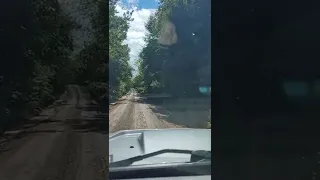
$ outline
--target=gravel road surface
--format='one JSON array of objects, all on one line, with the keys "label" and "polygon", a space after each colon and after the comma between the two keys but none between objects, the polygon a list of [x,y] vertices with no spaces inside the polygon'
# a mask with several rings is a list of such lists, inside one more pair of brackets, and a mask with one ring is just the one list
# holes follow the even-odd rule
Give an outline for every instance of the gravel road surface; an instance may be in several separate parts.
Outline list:
[{"label": "gravel road surface", "polygon": [[120,130],[135,129],[151,129],[174,128],[182,128],[182,126],[171,123],[162,119],[158,118],[156,114],[152,111],[150,107],[142,101],[141,97],[138,97],[135,93],[131,93],[121,98],[118,102],[116,102],[114,106],[109,107],[109,129],[110,133],[112,133]]},{"label": "gravel road surface", "polygon": [[106,179],[105,166],[105,162],[103,159],[108,155],[107,126],[107,115],[97,112],[97,107],[88,103],[91,102],[88,95],[80,88],[76,85],[70,85],[63,96],[53,106],[46,109],[38,116],[34,117],[21,128],[15,131],[6,132],[6,135],[0,138],[0,179],[3,180],[87,180],[95,180]]}]

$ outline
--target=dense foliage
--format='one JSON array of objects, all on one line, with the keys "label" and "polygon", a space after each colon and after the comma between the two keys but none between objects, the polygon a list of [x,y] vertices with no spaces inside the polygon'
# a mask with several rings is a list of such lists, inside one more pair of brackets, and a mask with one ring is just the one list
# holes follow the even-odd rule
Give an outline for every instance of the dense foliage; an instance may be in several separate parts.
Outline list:
[{"label": "dense foliage", "polygon": [[[91,6],[99,7],[90,15],[92,16],[93,32],[94,37],[93,41],[86,46],[79,54],[77,59],[79,62],[78,76],[79,74],[78,82],[82,83],[86,82],[89,83],[89,88],[92,93],[98,100],[107,99],[107,94],[109,94],[109,100],[119,97],[126,93],[130,89],[131,73],[131,68],[129,65],[129,50],[128,46],[123,44],[123,42],[126,38],[126,34],[129,28],[129,22],[131,19],[132,12],[126,12],[121,17],[116,10],[116,6],[117,0],[106,1],[100,0],[92,2]],[[109,85],[106,81],[109,75]]]},{"label": "dense foliage", "polygon": [[122,43],[127,37],[126,35],[129,28],[129,22],[133,20],[131,18],[133,11],[128,11],[124,13],[121,17],[117,15],[118,13],[115,8],[115,3],[118,1],[110,1],[109,4],[109,96],[110,100],[121,96],[128,92],[131,87],[132,69],[129,63],[129,49],[128,45]]},{"label": "dense foliage", "polygon": [[13,121],[17,121],[21,117],[32,112],[36,112],[42,107],[50,103],[64,90],[64,86],[73,79],[72,68],[73,61],[69,58],[72,51],[72,39],[70,35],[70,31],[75,25],[68,15],[61,12],[58,2],[54,0],[35,0],[22,2],[14,1],[9,1],[7,5],[1,8],[1,55],[0,74],[1,78],[0,93],[0,130],[10,125]]},{"label": "dense foliage", "polygon": [[151,17],[146,25],[146,27],[149,32],[145,39],[148,44],[143,48],[138,61],[138,74],[133,80],[134,87],[141,93],[152,93],[163,92],[178,96],[196,96],[200,95],[199,90],[199,86],[211,86],[211,62],[210,51],[211,47],[210,10],[210,1],[176,0],[161,0],[158,11]]}]

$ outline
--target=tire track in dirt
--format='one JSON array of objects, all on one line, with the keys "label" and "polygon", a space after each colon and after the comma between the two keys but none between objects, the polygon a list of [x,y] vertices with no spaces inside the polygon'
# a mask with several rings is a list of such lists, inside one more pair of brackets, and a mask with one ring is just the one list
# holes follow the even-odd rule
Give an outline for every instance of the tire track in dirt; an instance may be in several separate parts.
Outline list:
[{"label": "tire track in dirt", "polygon": [[114,127],[118,124],[121,119],[120,119],[124,111],[126,110],[129,103],[128,103],[127,100],[124,101],[120,104],[115,107],[111,110],[109,112],[109,130],[110,132],[114,132]]},{"label": "tire track in dirt", "polygon": [[148,125],[145,119],[145,117],[143,113],[140,109],[139,104],[136,104],[135,112],[134,113],[133,117],[134,121],[133,125],[134,129],[147,129],[148,127]]},{"label": "tire track in dirt", "polygon": [[[109,127],[103,125],[107,124],[108,117],[107,115],[102,118],[107,123],[102,123],[102,128],[100,123],[94,126],[99,126],[98,129],[103,129],[103,131],[99,131],[87,129],[80,130],[75,130],[78,136],[80,142],[82,142],[80,147],[78,153],[79,154],[77,163],[78,163],[76,175],[74,179],[79,180],[107,180],[107,175],[106,171],[107,163],[105,160],[107,159],[109,146],[108,145],[107,140],[109,137],[105,130]],[[80,98],[80,108],[82,109],[80,119],[83,126],[84,122],[89,123],[93,123],[94,125],[97,120],[95,117],[100,116],[104,113],[99,113],[96,111],[88,110],[91,101],[90,96],[85,90],[79,90]],[[98,107],[95,108],[99,109]]]},{"label": "tire track in dirt", "polygon": [[[175,128],[183,128],[183,126],[171,123],[162,118],[159,118],[151,109],[148,104],[143,103],[139,103],[136,105],[138,108],[138,114],[141,114],[139,119],[134,119],[137,121],[144,121],[148,129],[158,129]],[[138,129],[141,127],[135,127]]]},{"label": "tire track in dirt", "polygon": [[[107,179],[106,172],[102,170],[106,163],[102,160],[108,155],[108,146],[107,141],[108,135],[88,129],[87,125],[96,121],[97,120],[93,117],[99,113],[96,112],[88,111],[87,107],[90,101],[91,102],[87,92],[85,94],[78,86],[77,91],[77,102],[73,110],[73,114],[70,119],[66,119],[67,123],[65,134],[58,141],[59,145],[52,149],[52,156],[47,161],[46,168],[56,168],[56,170],[51,170],[43,171],[41,175],[36,180],[52,179],[74,180],[103,180]],[[61,168],[57,168],[59,163]],[[60,153],[53,153],[55,152],[62,152]],[[82,127],[80,129],[76,127]],[[105,121],[107,121],[106,117]]]},{"label": "tire track in dirt", "polygon": [[116,131],[132,129],[134,120],[133,119],[133,115],[135,111],[135,103],[131,102],[132,98],[131,95],[127,101],[126,100],[127,104],[125,104],[125,108],[120,117],[116,120],[116,124],[110,129],[109,128],[110,132],[116,132]]},{"label": "tire track in dirt", "polygon": [[76,109],[77,106],[79,106],[80,97],[79,92],[79,86],[72,86],[72,100],[71,105],[67,108],[63,109],[60,113],[58,113],[56,118],[63,122],[63,126],[64,130],[56,141],[55,145],[51,149],[49,155],[46,160],[44,167],[36,176],[35,180],[50,180],[61,179],[68,180],[75,179],[78,164],[77,162],[79,158],[79,150],[81,146],[81,142],[78,137],[73,131],[69,124],[69,118],[75,118],[80,117],[80,110]]},{"label": "tire track in dirt", "polygon": [[122,130],[137,129],[153,129],[176,128],[182,128],[182,126],[176,125],[168,122],[162,119],[159,119],[156,114],[152,111],[148,105],[143,102],[140,98],[135,96],[134,93],[131,93],[126,100],[121,103],[116,107],[113,108],[109,113],[109,129],[111,133]]},{"label": "tire track in dirt", "polygon": [[5,145],[9,150],[6,152],[0,155],[0,180],[18,180],[22,179],[25,180],[46,179],[45,176],[54,177],[62,173],[61,165],[63,162],[64,158],[60,158],[64,153],[64,149],[65,143],[60,139],[65,139],[64,136],[66,130],[64,124],[63,126],[64,117],[68,117],[77,97],[74,96],[74,87],[70,86],[68,90],[69,96],[68,103],[60,108],[58,112],[49,120],[27,130],[22,133],[22,140],[18,137],[13,138],[12,140]]}]

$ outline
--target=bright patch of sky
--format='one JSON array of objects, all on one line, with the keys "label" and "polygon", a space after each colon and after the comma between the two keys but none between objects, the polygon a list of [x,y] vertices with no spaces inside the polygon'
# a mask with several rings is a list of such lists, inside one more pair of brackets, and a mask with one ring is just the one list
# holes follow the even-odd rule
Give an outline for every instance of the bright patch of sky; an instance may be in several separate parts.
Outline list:
[{"label": "bright patch of sky", "polygon": [[145,43],[144,38],[147,33],[147,31],[145,27],[145,24],[153,13],[155,13],[158,6],[158,4],[157,0],[120,0],[116,8],[119,13],[119,15],[121,15],[127,10],[134,10],[134,12],[132,16],[134,20],[130,23],[130,27],[127,33],[127,38],[124,43],[129,45],[130,51],[130,63],[131,65],[135,70],[133,73],[135,76],[136,72],[135,62],[138,58],[139,54],[144,46],[145,46]]}]

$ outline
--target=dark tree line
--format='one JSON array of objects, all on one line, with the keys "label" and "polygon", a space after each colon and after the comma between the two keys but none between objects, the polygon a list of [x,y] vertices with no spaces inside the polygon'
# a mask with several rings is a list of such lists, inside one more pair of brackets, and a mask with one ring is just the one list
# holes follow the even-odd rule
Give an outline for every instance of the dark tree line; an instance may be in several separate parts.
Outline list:
[{"label": "dark tree line", "polygon": [[88,6],[95,7],[97,8],[91,14],[93,29],[92,33],[93,37],[92,41],[86,45],[86,46],[78,55],[76,59],[79,63],[79,67],[77,72],[78,76],[77,82],[81,84],[86,82],[89,86],[89,89],[92,94],[97,100],[112,101],[120,97],[129,91],[131,83],[131,68],[129,64],[129,50],[128,45],[121,44],[126,38],[126,34],[129,28],[129,23],[131,19],[132,12],[127,12],[121,16],[116,10],[116,4],[119,0],[114,0],[106,1],[100,0],[98,1],[88,1]]},{"label": "dark tree line", "polygon": [[201,95],[199,91],[199,86],[211,86],[211,55],[210,51],[211,47],[211,34],[210,29],[211,25],[210,16],[210,1],[179,1],[181,0],[169,1],[164,0],[160,2],[158,10],[155,14],[151,16],[146,26],[149,33],[146,38],[147,45],[143,48],[138,61],[138,74],[135,78],[133,84],[140,93],[157,93],[161,92],[168,93],[175,96],[197,96]]},{"label": "dark tree line", "polygon": [[[74,52],[74,43],[73,38],[82,38],[72,36],[72,31],[80,27],[71,16],[70,12],[66,12],[62,11],[61,6],[56,0],[40,0],[19,2],[14,0],[4,3],[7,5],[1,7],[1,22],[0,29],[1,43],[0,54],[1,58],[0,71],[0,131],[12,126],[21,119],[25,119],[38,113],[45,107],[51,103],[65,91],[65,86],[69,84],[74,83],[87,86],[94,99],[107,101],[108,97],[116,98],[126,93],[130,88],[131,72],[131,68],[128,63],[129,59],[129,50],[127,45],[121,45],[126,38],[126,33],[129,27],[128,24],[131,19],[131,12],[128,12],[122,16],[116,15],[115,5],[118,1],[86,1],[82,3],[83,13],[87,13],[91,18],[92,29],[87,30],[91,38],[85,45],[80,52]],[[110,71],[110,82],[108,85],[108,78],[109,76],[108,69],[112,65],[112,71]]]},{"label": "dark tree line", "polygon": [[34,1],[7,1],[1,8],[1,23],[0,27],[1,33],[1,43],[0,54],[1,58],[0,71],[1,80],[0,93],[0,128],[1,130],[22,117],[38,112],[40,108],[52,102],[60,93],[64,91],[64,86],[72,80],[73,76],[69,73],[72,68],[72,62],[70,58],[70,54],[72,50],[72,39],[70,36],[70,31],[74,26],[73,21],[65,14],[60,10],[59,2],[52,0],[38,0]]}]

